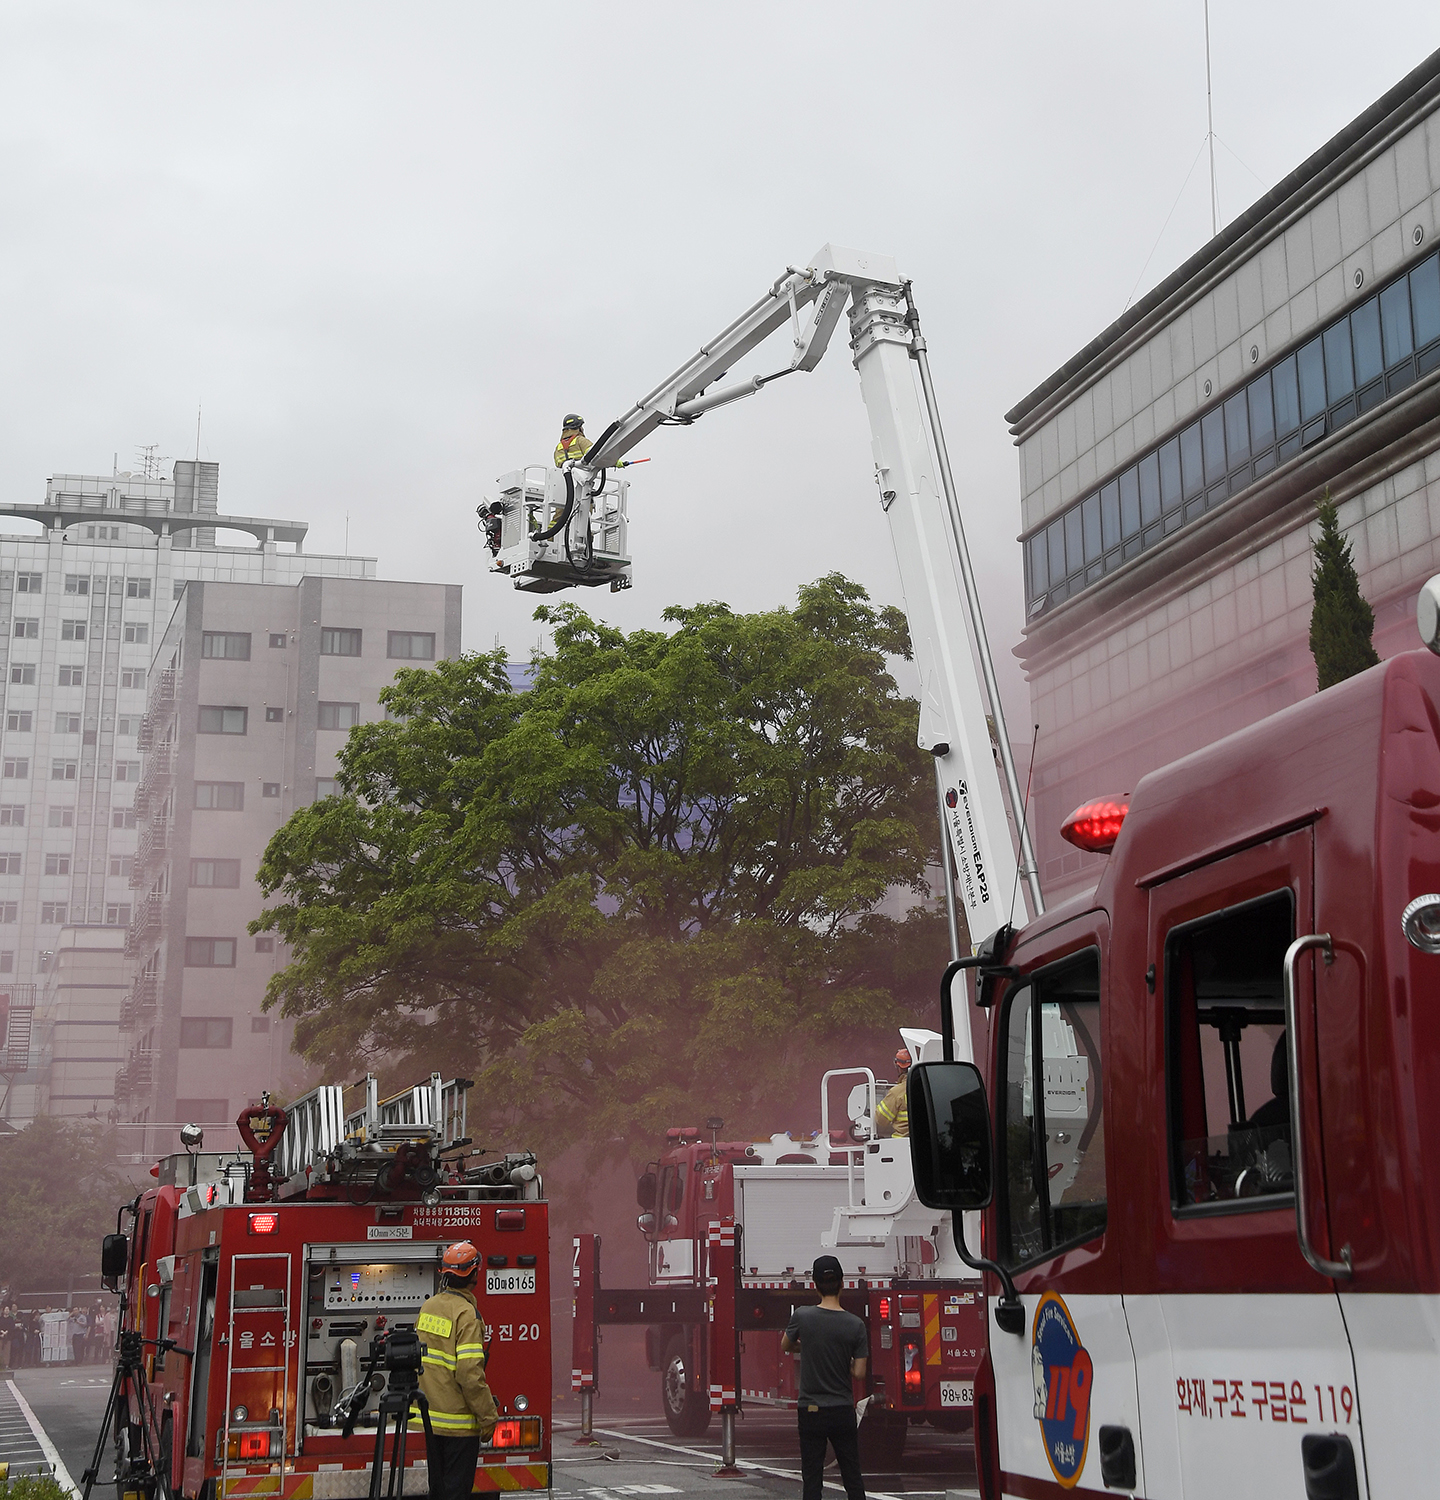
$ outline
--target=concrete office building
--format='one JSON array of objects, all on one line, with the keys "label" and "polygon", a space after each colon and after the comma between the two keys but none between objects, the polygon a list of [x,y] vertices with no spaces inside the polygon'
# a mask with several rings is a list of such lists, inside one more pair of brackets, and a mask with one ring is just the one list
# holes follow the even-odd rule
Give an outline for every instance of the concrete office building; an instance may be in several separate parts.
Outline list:
[{"label": "concrete office building", "polygon": [[[40,523],[37,534],[0,536],[0,875],[0,989],[11,995],[5,1034],[0,1036],[0,1120],[23,1125],[48,1087],[34,1049],[50,1032],[42,1021],[44,983],[67,925],[126,927],[132,918],[131,867],[138,843],[133,798],[142,762],[138,741],[152,654],[187,580],[294,585],[309,575],[374,578],[375,559],[302,555],[307,523],[219,513],[217,464],[180,461],[171,477],[53,475],[41,503],[0,505],[0,521]],[[77,1113],[113,1111],[113,1091],[97,1078],[95,1100],[72,1100]],[[216,545],[216,528],[253,537],[247,546]]]},{"label": "concrete office building", "polygon": [[1101,856],[1083,856],[1058,839],[1063,818],[1094,795],[1128,791],[1148,771],[1316,691],[1308,640],[1315,505],[1328,489],[1353,548],[1362,589],[1376,612],[1375,646],[1382,656],[1417,646],[1412,612],[1419,587],[1440,565],[1440,57],[1437,52],[1006,414],[1020,451],[1028,621],[1020,648],[1039,730],[1032,817],[1046,892],[1053,900],[1092,882]]},{"label": "concrete office building", "polygon": [[267,1088],[295,1090],[302,1067],[290,1054],[291,1027],[260,1009],[267,981],[285,959],[272,935],[251,936],[245,929],[263,905],[255,874],[268,841],[295,809],[333,791],[337,755],[352,725],[384,717],[377,697],[400,667],[425,665],[460,651],[461,593],[459,586],[315,577],[287,586],[191,582],[185,589],[155,654],[143,729],[144,767],[136,798],[140,842],[130,878],[137,898],[127,948],[138,969],[122,1017],[132,1043],[116,1089],[126,1123],[150,1126],[138,1151],[172,1150],[178,1123],[226,1123]]}]

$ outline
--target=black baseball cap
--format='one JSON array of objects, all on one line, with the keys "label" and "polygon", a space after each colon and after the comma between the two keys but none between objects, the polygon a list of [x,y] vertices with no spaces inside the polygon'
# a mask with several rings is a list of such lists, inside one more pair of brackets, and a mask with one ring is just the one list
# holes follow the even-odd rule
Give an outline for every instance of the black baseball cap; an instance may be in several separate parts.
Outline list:
[{"label": "black baseball cap", "polygon": [[812,1280],[817,1283],[823,1279],[832,1279],[839,1277],[843,1282],[844,1276],[844,1270],[840,1261],[834,1255],[821,1255],[814,1261],[812,1269]]}]

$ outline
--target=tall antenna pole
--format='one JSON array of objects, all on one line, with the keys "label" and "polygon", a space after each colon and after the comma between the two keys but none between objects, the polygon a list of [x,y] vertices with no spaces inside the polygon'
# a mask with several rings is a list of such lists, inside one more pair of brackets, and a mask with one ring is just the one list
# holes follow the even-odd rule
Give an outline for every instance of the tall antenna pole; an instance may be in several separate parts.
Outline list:
[{"label": "tall antenna pole", "polygon": [[197,419],[195,460],[198,464],[200,458],[201,417],[203,408],[203,403],[197,403]]},{"label": "tall antenna pole", "polygon": [[1211,51],[1208,0],[1204,0],[1205,45],[1207,100],[1207,139],[1209,154],[1210,187],[1212,218],[1212,238],[1218,233],[1218,196],[1215,161],[1215,137],[1213,127],[1213,103],[1211,79]]}]

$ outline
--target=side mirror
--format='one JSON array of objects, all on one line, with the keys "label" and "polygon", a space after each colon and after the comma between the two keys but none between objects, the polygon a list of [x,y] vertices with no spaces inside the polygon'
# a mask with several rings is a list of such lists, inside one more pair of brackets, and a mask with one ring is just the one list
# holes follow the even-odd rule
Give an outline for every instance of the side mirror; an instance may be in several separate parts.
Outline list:
[{"label": "side mirror", "polygon": [[637,1205],[643,1210],[653,1210],[656,1205],[657,1182],[656,1173],[647,1171],[637,1179],[636,1188],[636,1197]]},{"label": "side mirror", "polygon": [[638,1216],[637,1224],[642,1234],[649,1236],[654,1233],[656,1222],[655,1215],[651,1212],[647,1212]]},{"label": "side mirror", "polygon": [[108,1283],[117,1283],[124,1277],[128,1262],[128,1238],[121,1234],[111,1234],[105,1236],[102,1242],[101,1263],[101,1279]]},{"label": "side mirror", "polygon": [[993,1194],[991,1126],[983,1079],[976,1065],[969,1063],[921,1063],[910,1068],[907,1085],[911,1158],[916,1195],[926,1207],[955,1211],[979,1210],[989,1205]]}]

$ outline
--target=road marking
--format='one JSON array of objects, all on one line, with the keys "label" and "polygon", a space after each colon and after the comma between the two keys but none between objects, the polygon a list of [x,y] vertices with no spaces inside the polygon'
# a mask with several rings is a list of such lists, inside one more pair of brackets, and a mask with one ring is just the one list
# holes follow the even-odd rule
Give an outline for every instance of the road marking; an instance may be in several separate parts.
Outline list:
[{"label": "road marking", "polygon": [[57,1450],[28,1403],[12,1378],[6,1382],[11,1393],[27,1421],[34,1436],[52,1467],[55,1478],[64,1489],[75,1493],[78,1489]]}]

